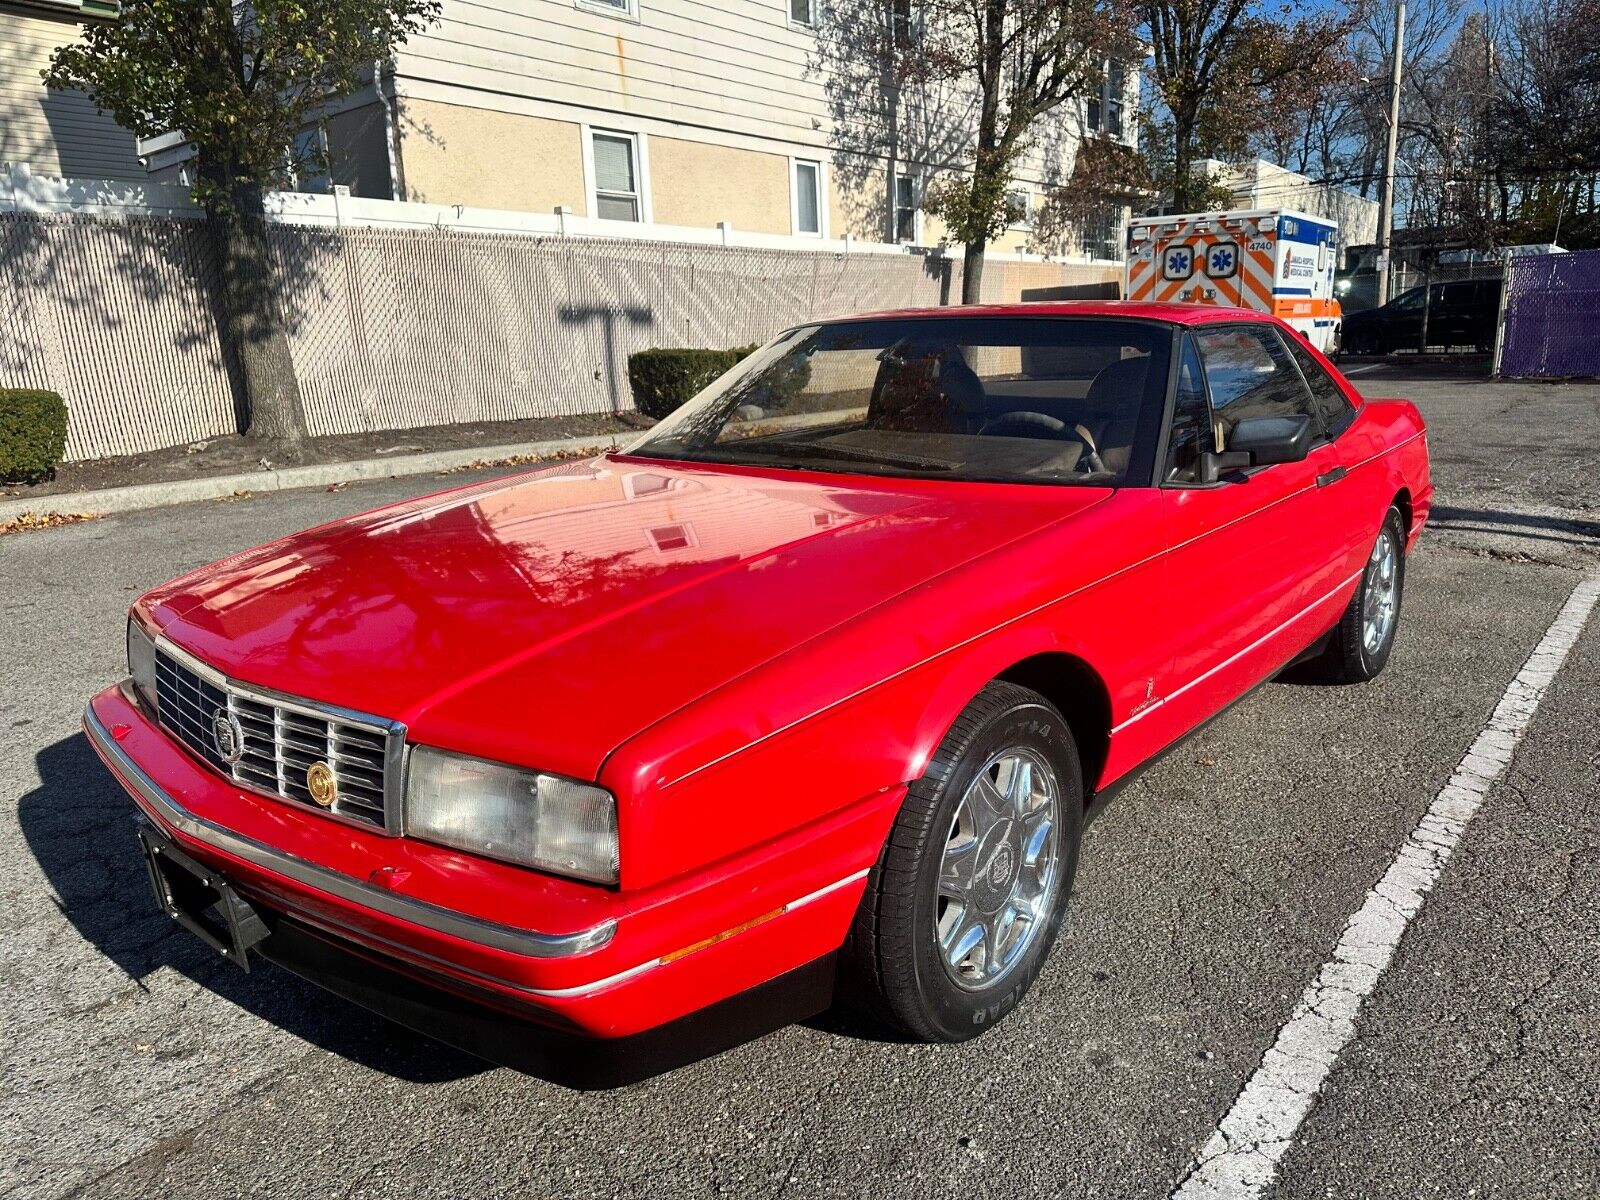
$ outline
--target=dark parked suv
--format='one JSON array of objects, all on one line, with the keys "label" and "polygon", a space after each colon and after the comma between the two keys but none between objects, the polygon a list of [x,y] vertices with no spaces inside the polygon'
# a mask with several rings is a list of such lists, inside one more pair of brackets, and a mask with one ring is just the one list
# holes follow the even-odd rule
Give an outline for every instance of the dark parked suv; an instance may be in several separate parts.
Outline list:
[{"label": "dark parked suv", "polygon": [[1344,314],[1342,328],[1342,346],[1348,354],[1384,354],[1400,349],[1420,349],[1426,346],[1470,347],[1483,352],[1493,348],[1502,281],[1486,279],[1432,284],[1407,290],[1382,307]]}]

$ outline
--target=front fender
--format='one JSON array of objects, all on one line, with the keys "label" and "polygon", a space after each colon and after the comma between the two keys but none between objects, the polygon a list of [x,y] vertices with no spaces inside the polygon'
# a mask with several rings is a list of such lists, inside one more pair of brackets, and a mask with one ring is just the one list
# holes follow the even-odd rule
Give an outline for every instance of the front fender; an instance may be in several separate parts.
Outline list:
[{"label": "front fender", "polygon": [[1164,641],[1154,636],[1164,601],[1161,528],[1150,510],[1160,499],[1152,489],[1132,489],[1072,523],[1075,528],[1009,547],[842,626],[714,692],[629,740],[607,760],[599,781],[618,795],[623,888],[643,887],[736,854],[920,777],[938,744],[966,704],[991,680],[1040,655],[1071,655],[1094,671],[1113,720],[1120,719],[1147,697],[1149,681],[1163,669]]}]

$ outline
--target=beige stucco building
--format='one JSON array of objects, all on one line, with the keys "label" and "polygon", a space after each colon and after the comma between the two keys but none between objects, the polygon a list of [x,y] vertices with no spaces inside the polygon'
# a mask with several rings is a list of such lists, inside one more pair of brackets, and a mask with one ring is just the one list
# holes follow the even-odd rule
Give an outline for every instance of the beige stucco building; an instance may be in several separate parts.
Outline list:
[{"label": "beige stucco building", "polygon": [[[971,99],[910,85],[889,85],[864,43],[861,14],[887,11],[819,0],[444,0],[440,22],[407,42],[365,89],[327,106],[301,139],[325,152],[326,172],[292,181],[300,191],[325,191],[344,184],[355,196],[591,218],[623,237],[630,223],[712,230],[722,224],[742,234],[937,245],[946,233],[922,208],[925,188],[943,172],[959,171],[975,120]],[[114,18],[116,0],[0,0],[0,161],[27,163],[36,175],[186,180],[190,151],[178,133],[137,143],[81,95],[45,90],[39,75],[54,47],[76,36],[81,20]],[[1031,249],[1029,217],[1050,185],[1068,176],[1076,149],[1086,135],[1132,140],[1138,68],[1113,63],[1099,92],[1049,114],[1015,173],[1012,192],[1023,217],[993,244],[995,250]],[[1114,254],[1121,240],[1090,229],[1074,248],[1090,256]],[[917,20],[912,0],[896,20]]]},{"label": "beige stucco building", "polygon": [[1339,226],[1341,246],[1370,245],[1377,241],[1379,204],[1345,188],[1319,181],[1261,159],[1238,163],[1207,159],[1196,163],[1195,170],[1231,192],[1230,207],[1242,209],[1267,208],[1288,208],[1331,220]]},{"label": "beige stucco building", "polygon": [[[975,120],[968,101],[906,89],[891,105],[880,92],[850,16],[810,0],[444,0],[441,22],[404,45],[373,87],[330,107],[317,130],[330,162],[329,176],[300,182],[308,191],[343,183],[359,196],[604,219],[622,235],[628,222],[712,229],[723,222],[740,233],[938,244],[945,232],[920,209],[924,188],[939,172],[960,168],[960,150]],[[1090,134],[1132,141],[1138,70],[1117,65],[1097,95],[1054,113],[1016,173],[1017,200],[1030,212],[1051,182],[1066,178],[1080,139]],[[181,174],[184,147],[172,137],[143,144],[153,169],[164,179]],[[1030,237],[1026,217],[993,248],[1022,250]]]},{"label": "beige stucco building", "polygon": [[[565,206],[573,215],[707,228],[724,221],[736,230],[769,234],[937,243],[944,231],[920,210],[923,189],[935,174],[960,167],[959,147],[974,121],[968,104],[906,88],[891,106],[874,84],[873,61],[861,48],[860,13],[807,0],[446,0],[442,23],[406,45],[395,61],[392,83],[398,188],[405,199],[543,211]],[[1120,119],[1137,99],[1137,72],[1119,70],[1105,97],[1057,113],[1017,172],[1015,191],[1030,211],[1048,184],[1065,176],[1077,143],[1092,126],[1131,140],[1132,124]],[[1026,221],[1000,244],[1011,249],[1026,242]],[[891,121],[899,152],[890,166]]]}]

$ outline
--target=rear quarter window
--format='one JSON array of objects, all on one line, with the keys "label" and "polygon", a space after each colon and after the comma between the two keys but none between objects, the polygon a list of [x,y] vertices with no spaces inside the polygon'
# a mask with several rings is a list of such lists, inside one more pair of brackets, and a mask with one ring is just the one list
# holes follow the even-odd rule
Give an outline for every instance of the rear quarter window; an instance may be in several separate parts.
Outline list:
[{"label": "rear quarter window", "polygon": [[1285,339],[1313,397],[1313,423],[1319,434],[1331,440],[1337,438],[1354,421],[1356,410],[1337,383],[1308,350],[1302,345],[1297,337],[1289,337]]}]

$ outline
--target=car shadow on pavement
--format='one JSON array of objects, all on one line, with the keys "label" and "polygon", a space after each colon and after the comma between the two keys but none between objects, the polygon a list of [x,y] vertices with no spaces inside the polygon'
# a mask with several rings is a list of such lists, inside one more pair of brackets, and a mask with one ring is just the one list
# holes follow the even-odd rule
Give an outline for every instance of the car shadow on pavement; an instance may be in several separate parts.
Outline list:
[{"label": "car shadow on pavement", "polygon": [[176,926],[155,906],[135,835],[135,808],[80,732],[40,751],[36,761],[41,784],[21,797],[18,812],[24,838],[56,894],[59,910],[78,932],[140,986],[161,967],[170,967],[229,1001],[327,1051],[381,1073],[412,1082],[441,1082],[492,1070],[487,1062],[376,1017],[356,1005],[330,996],[288,972],[260,962],[247,974],[213,953],[196,938]]},{"label": "car shadow on pavement", "polygon": [[1430,515],[1430,526],[1438,530],[1492,534],[1586,546],[1600,545],[1600,521],[1495,510],[1458,508],[1444,505],[1434,505]]},{"label": "car shadow on pavement", "polygon": [[[708,1058],[817,1014],[833,997],[834,965],[831,957],[796,969],[750,991],[634,1037],[595,1042],[559,1033],[420,987],[427,995],[413,1008],[415,979],[365,960],[346,962],[319,987],[252,954],[252,971],[241,972],[163,914],[152,897],[135,831],[137,810],[80,733],[52,744],[36,757],[41,785],[20,797],[19,818],[26,842],[55,892],[60,911],[79,933],[140,987],[161,968],[170,967],[224,999],[320,1048],[380,1073],[411,1082],[445,1082],[505,1066],[564,1087],[580,1090],[620,1088]],[[305,938],[291,938],[273,957],[292,964],[305,949]],[[848,1035],[872,1036],[845,1017],[842,1024],[817,1026]],[[392,1020],[357,1002],[363,995]]]}]

